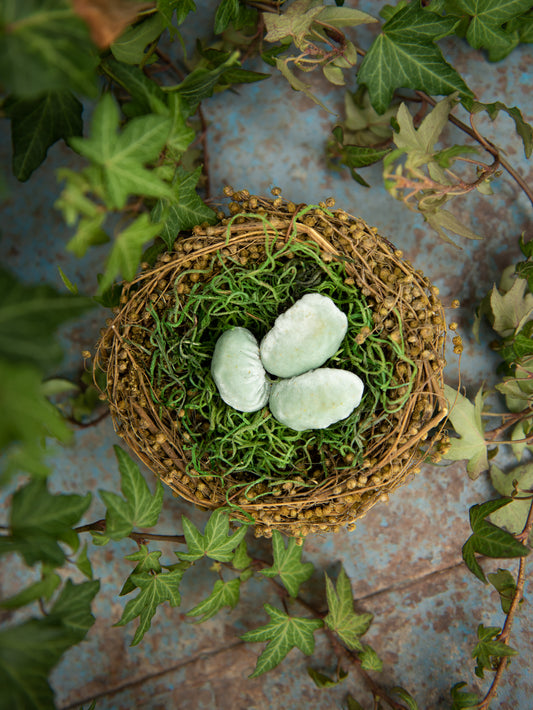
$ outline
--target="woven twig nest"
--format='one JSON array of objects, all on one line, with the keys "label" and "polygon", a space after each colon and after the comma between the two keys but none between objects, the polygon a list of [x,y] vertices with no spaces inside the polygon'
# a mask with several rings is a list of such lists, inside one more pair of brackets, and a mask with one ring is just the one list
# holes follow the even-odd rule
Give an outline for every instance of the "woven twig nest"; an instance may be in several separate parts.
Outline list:
[{"label": "woven twig nest", "polygon": [[[124,286],[120,305],[101,338],[94,363],[107,374],[106,392],[116,431],[145,464],[180,497],[209,510],[229,505],[235,518],[254,523],[256,536],[270,536],[275,528],[300,539],[309,533],[335,531],[363,516],[377,501],[382,501],[428,458],[437,462],[447,443],[442,425],[447,412],[443,389],[445,318],[437,290],[394,246],[363,221],[333,208],[333,199],[318,206],[297,205],[282,200],[253,197],[246,190],[231,195],[230,214],[214,226],[202,225],[179,237],[172,251],[159,256],[153,268],[145,264],[142,274]],[[241,414],[222,402],[210,373],[210,361],[217,338],[230,326],[247,326],[259,340],[272,326],[276,317],[305,293],[318,291],[327,295],[348,315],[349,330],[331,365],[357,373],[365,383],[364,399],[349,417],[323,430],[294,431],[276,422],[266,407],[258,412]]]}]

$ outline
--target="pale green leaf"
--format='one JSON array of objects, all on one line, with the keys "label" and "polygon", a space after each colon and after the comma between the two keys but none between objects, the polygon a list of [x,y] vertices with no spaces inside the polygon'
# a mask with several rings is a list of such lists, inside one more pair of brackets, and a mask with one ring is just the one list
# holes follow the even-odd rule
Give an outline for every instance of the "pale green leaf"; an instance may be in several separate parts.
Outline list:
[{"label": "pale green leaf", "polygon": [[443,240],[456,246],[454,242],[446,235],[445,229],[459,236],[474,240],[479,240],[482,238],[468,226],[462,222],[450,212],[444,209],[438,209],[433,211],[423,210],[422,214],[425,220],[439,235]]},{"label": "pale green leaf", "polygon": [[151,241],[161,231],[161,224],[152,223],[148,214],[143,213],[115,237],[103,277],[99,284],[98,293],[101,294],[110,287],[114,279],[120,274],[128,281],[133,279],[139,266],[144,248],[147,242]]},{"label": "pale green leaf", "polygon": [[315,650],[314,632],[324,625],[321,620],[292,617],[268,604],[263,605],[272,620],[266,625],[250,631],[241,636],[244,641],[252,643],[261,642],[269,642],[259,657],[254,671],[249,677],[254,678],[276,667],[285,657],[290,650],[295,647],[299,648],[304,654],[309,655]]},{"label": "pale green leaf", "polygon": [[116,60],[132,65],[137,65],[142,63],[145,58],[145,51],[148,46],[158,39],[165,28],[166,24],[164,17],[159,13],[155,13],[137,24],[130,26],[111,44],[110,49]]},{"label": "pale green leaf", "polygon": [[179,585],[185,571],[185,567],[179,566],[166,573],[152,574],[145,572],[136,575],[132,575],[131,579],[134,585],[140,589],[139,594],[127,603],[120,619],[114,626],[123,626],[139,616],[139,623],[133,639],[131,645],[137,645],[151,626],[151,621],[157,610],[158,605],[168,601],[174,607],[179,605],[181,601],[179,590]]},{"label": "pale green leaf", "polygon": [[288,538],[287,547],[284,545],[283,537],[279,531],[273,530],[272,542],[274,561],[272,566],[261,570],[261,574],[270,577],[280,576],[282,583],[293,598],[297,596],[300,585],[312,576],[314,568],[313,563],[302,563],[301,559],[303,548],[297,545],[295,538]]},{"label": "pale green leaf", "polygon": [[455,69],[446,62],[435,41],[451,32],[455,23],[454,18],[440,17],[436,14],[423,9],[415,2],[406,5],[397,12],[383,25],[381,34],[374,40],[361,65],[358,75],[358,81],[367,86],[372,104],[378,113],[384,113],[389,107],[395,88],[408,88],[422,90],[431,95],[448,95],[456,91],[463,95],[471,95],[471,92]]},{"label": "pale green leaf", "polygon": [[475,479],[484,471],[488,469],[487,446],[485,440],[484,428],[481,417],[483,406],[483,393],[482,388],[477,392],[474,404],[454,389],[445,384],[444,393],[448,403],[450,422],[460,438],[452,438],[450,448],[446,455],[449,460],[468,460],[467,469],[470,478]]},{"label": "pale green leaf", "polygon": [[277,57],[274,64],[281,73],[289,82],[292,88],[297,91],[300,91],[314,102],[321,106],[325,110],[332,113],[327,107],[311,90],[311,85],[306,83],[297,77],[289,67],[287,59]]},{"label": "pale green leaf", "polygon": [[[509,531],[514,534],[520,533],[524,528],[532,501],[527,497],[533,489],[533,464],[529,463],[513,469],[507,474],[496,466],[491,466],[490,471],[491,480],[496,490],[503,496],[511,496],[514,489],[513,481],[517,481],[518,488],[522,491],[519,495],[523,500],[515,499],[506,506],[492,513],[490,519],[492,523]],[[533,535],[529,539],[533,539]]]},{"label": "pale green leaf", "polygon": [[365,670],[370,671],[375,671],[380,672],[383,668],[383,663],[374,649],[368,645],[365,644],[362,651],[358,655],[361,663],[361,667]]},{"label": "pale green leaf", "polygon": [[516,278],[510,290],[502,295],[494,285],[490,299],[490,305],[493,316],[492,326],[497,333],[503,337],[509,336],[520,330],[525,324],[529,320],[533,317],[533,294],[528,291],[528,282],[524,279]]},{"label": "pale green leaf", "polygon": [[243,539],[239,544],[235,551],[232,561],[233,567],[238,570],[244,570],[248,568],[251,564],[252,560],[248,554],[247,549],[246,541]]},{"label": "pale green leaf", "polygon": [[227,606],[233,609],[237,604],[239,600],[240,588],[241,579],[237,578],[226,582],[219,580],[216,581],[212,592],[207,599],[201,602],[188,612],[186,616],[201,616],[203,617],[194,623],[201,623],[214,616],[223,608]]},{"label": "pale green leaf", "polygon": [[342,7],[327,6],[322,8],[316,19],[320,22],[328,24],[338,28],[343,27],[354,27],[360,24],[365,24],[377,22],[376,18],[363,11],[356,9],[342,6]]},{"label": "pale green leaf", "polygon": [[275,42],[283,39],[289,36],[299,46],[312,27],[315,18],[325,10],[321,5],[317,6],[310,0],[294,0],[283,14],[270,13],[263,13],[263,17],[267,33],[264,39],[269,42]]},{"label": "pale green leaf", "polygon": [[489,581],[499,593],[502,610],[504,614],[508,614],[517,588],[515,579],[511,573],[507,570],[499,569],[496,573],[492,573],[487,575]]},{"label": "pale green leaf", "polygon": [[372,621],[373,615],[369,613],[354,613],[354,603],[350,581],[342,567],[337,579],[336,589],[326,573],[326,589],[328,605],[328,614],[324,620],[328,627],[337,634],[350,649],[363,651],[363,646],[359,638],[368,630]]}]

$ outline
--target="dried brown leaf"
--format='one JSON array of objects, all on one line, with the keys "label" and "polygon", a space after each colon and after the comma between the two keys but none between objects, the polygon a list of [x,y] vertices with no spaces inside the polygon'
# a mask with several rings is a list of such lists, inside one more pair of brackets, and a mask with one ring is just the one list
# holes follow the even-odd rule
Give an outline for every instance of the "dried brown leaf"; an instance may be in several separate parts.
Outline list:
[{"label": "dried brown leaf", "polygon": [[74,11],[89,25],[92,41],[101,49],[105,49],[136,19],[141,11],[155,7],[155,2],[133,2],[129,0],[72,0]]}]

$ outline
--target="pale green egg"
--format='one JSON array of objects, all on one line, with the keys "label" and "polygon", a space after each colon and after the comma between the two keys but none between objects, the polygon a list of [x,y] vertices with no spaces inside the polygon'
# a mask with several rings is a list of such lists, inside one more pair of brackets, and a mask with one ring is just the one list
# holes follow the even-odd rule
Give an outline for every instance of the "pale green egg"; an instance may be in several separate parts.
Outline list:
[{"label": "pale green egg", "polygon": [[272,385],[269,403],[270,411],[278,421],[294,430],[322,429],[349,416],[360,403],[364,389],[363,381],[352,372],[333,368],[320,368],[292,378],[280,380]]},{"label": "pale green egg", "polygon": [[260,348],[261,359],[265,368],[269,373],[281,377],[292,377],[321,366],[337,351],[347,331],[347,317],[329,297],[313,292],[304,296],[277,318],[273,327],[263,338]]},{"label": "pale green egg", "polygon": [[226,403],[238,411],[247,412],[257,411],[267,404],[270,391],[270,383],[267,378],[265,370],[261,362],[257,340],[248,329],[240,327],[235,327],[224,332],[217,341],[211,364],[211,372],[221,397]]}]

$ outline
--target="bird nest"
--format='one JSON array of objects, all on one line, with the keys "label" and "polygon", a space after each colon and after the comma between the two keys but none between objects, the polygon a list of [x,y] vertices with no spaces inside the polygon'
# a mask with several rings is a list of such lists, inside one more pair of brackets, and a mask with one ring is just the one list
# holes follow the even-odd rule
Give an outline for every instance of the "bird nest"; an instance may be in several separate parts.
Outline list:
[{"label": "bird nest", "polygon": [[[252,196],[245,190],[236,193],[228,188],[230,216],[222,217],[215,226],[200,225],[178,238],[171,251],[159,255],[154,266],[143,264],[143,273],[122,288],[121,304],[101,336],[94,365],[106,373],[106,394],[117,434],[175,494],[204,509],[229,508],[233,518],[254,524],[256,536],[271,536],[273,528],[300,539],[310,533],[336,531],[362,517],[377,501],[383,501],[427,460],[438,461],[448,445],[443,423],[447,412],[443,389],[445,318],[437,290],[393,245],[360,219],[334,208],[333,200],[312,206]],[[218,336],[233,325],[249,328],[259,340],[271,328],[277,316],[307,292],[327,294],[348,317],[348,331],[340,348],[326,365],[355,372],[365,382],[364,398],[350,416],[324,429],[295,431],[277,422],[266,407],[256,413],[237,412],[222,401],[211,375],[210,363]]]}]

